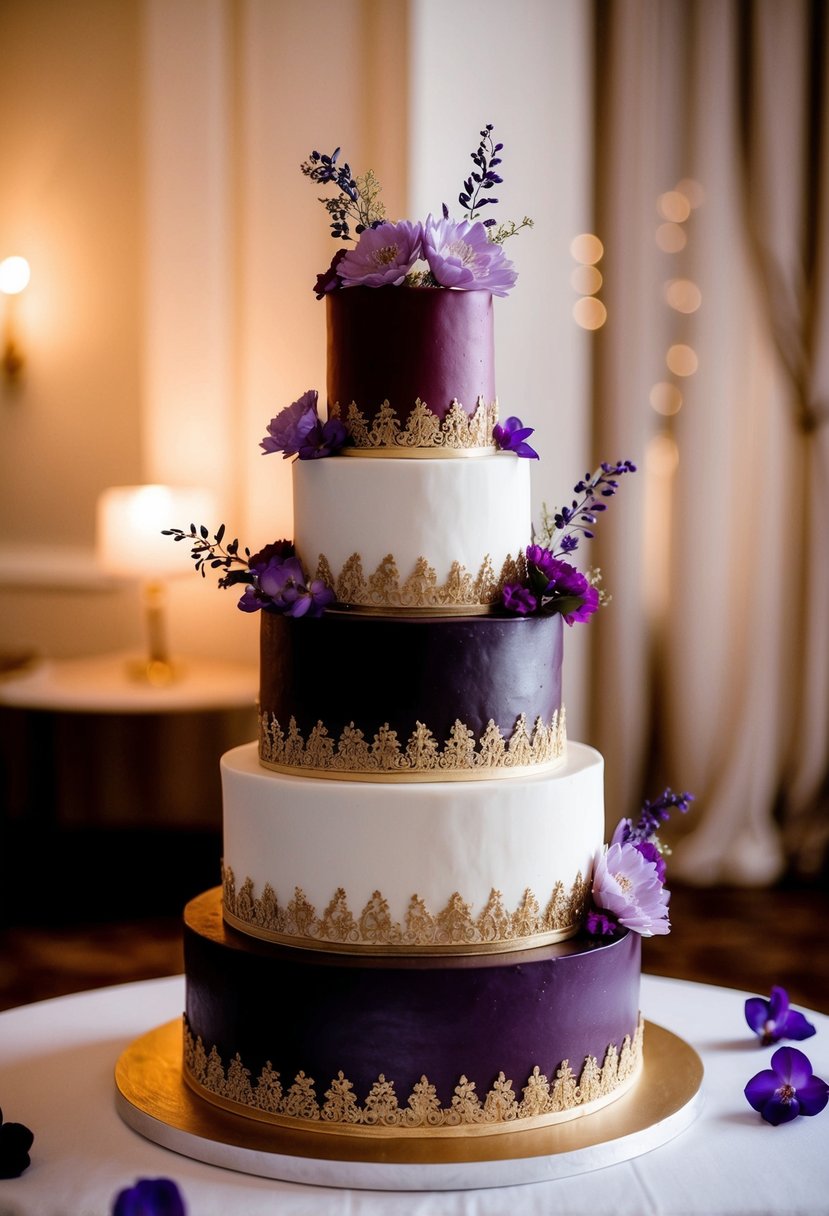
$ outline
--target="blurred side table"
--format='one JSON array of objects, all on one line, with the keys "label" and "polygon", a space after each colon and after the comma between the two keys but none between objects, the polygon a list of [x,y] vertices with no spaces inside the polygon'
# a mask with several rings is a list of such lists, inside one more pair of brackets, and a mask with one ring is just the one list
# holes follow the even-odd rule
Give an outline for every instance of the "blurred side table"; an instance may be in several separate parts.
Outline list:
[{"label": "blurred side table", "polygon": [[[226,749],[256,737],[257,669],[251,665],[196,659],[183,660],[180,679],[161,688],[131,678],[126,654],[67,660],[43,660],[0,680],[0,780],[4,804],[0,816],[4,854],[15,858],[14,870],[20,889],[4,894],[4,918],[17,919],[15,904],[33,898],[32,882],[38,883],[37,901],[60,905],[68,913],[94,915],[100,904],[134,892],[143,878],[147,891],[181,869],[185,897],[188,853],[204,849],[206,839],[218,858],[221,817],[220,756]],[[93,889],[103,873],[109,874],[107,891]],[[210,871],[208,882],[218,881],[217,867]]]}]

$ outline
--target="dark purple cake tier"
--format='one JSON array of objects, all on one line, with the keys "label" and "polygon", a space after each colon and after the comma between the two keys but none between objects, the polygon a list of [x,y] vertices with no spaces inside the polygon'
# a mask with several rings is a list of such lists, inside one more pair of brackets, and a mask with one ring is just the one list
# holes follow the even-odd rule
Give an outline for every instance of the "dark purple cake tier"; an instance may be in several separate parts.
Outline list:
[{"label": "dark purple cake tier", "polygon": [[345,420],[349,406],[354,402],[366,420],[371,423],[386,400],[399,420],[405,423],[419,398],[438,419],[444,419],[456,399],[468,416],[473,414],[481,398],[487,407],[495,403],[493,297],[485,291],[456,291],[432,288],[368,288],[354,287],[327,295],[327,380],[328,412],[336,405]]},{"label": "dark purple cake tier", "polygon": [[499,776],[558,760],[563,753],[564,725],[561,704],[562,620],[560,615],[513,617],[492,615],[462,617],[353,615],[347,612],[329,611],[312,620],[262,612],[260,680],[260,758],[279,769],[299,768],[333,775],[390,773],[418,780]]},{"label": "dark purple cake tier", "polygon": [[640,939],[634,933],[601,944],[582,938],[516,954],[461,958],[357,958],[276,947],[236,933],[223,924],[218,889],[192,900],[185,912],[186,1066],[189,1081],[219,1103],[246,1106],[266,1117],[372,1124],[371,1111],[384,1113],[385,1125],[408,1127],[419,1120],[433,1128],[529,1118],[554,1120],[563,1111],[612,1099],[636,1074],[641,1047],[639,1024]]}]

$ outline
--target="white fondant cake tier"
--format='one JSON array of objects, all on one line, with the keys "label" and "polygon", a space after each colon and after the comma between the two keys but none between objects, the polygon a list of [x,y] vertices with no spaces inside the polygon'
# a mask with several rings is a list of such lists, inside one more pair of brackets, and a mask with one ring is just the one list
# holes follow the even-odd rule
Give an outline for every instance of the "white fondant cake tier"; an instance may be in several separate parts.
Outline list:
[{"label": "white fondant cake tier", "polygon": [[293,463],[294,538],[298,554],[309,571],[322,573],[335,588],[339,601],[362,607],[473,610],[498,600],[502,582],[515,579],[515,567],[531,540],[530,463],[509,453],[495,453],[475,458],[406,460],[362,457],[299,461]]},{"label": "white fondant cake tier", "polygon": [[236,748],[222,758],[224,817],[224,912],[229,924],[252,935],[309,948],[348,951],[470,953],[519,949],[572,936],[581,920],[594,857],[604,838],[603,761],[598,751],[568,742],[566,763],[554,772],[489,783],[469,782],[389,785],[295,777],[266,771],[259,762],[255,743]]}]

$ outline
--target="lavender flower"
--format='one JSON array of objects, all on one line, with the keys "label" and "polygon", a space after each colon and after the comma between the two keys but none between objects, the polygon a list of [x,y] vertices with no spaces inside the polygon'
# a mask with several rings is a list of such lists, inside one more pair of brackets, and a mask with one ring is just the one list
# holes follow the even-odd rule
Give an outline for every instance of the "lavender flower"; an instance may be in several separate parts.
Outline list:
[{"label": "lavender flower", "polygon": [[815,1034],[816,1029],[803,1014],[790,1008],[788,993],[782,987],[773,986],[768,1000],[758,997],[749,998],[745,1003],[745,1017],[749,1026],[759,1037],[764,1047],[783,1039],[803,1040]]},{"label": "lavender flower", "polygon": [[660,827],[669,819],[672,810],[677,810],[683,814],[687,813],[690,804],[694,799],[693,795],[687,792],[675,794],[667,787],[662,795],[654,801],[645,800],[639,819],[634,826],[630,820],[621,820],[616,829],[620,842],[640,843],[646,841],[653,840]]},{"label": "lavender flower", "polygon": [[0,1179],[19,1177],[30,1164],[29,1152],[34,1139],[33,1133],[25,1125],[14,1122],[3,1122],[2,1110],[0,1110]]},{"label": "lavender flower", "polygon": [[156,1179],[139,1179],[134,1186],[124,1189],[116,1196],[112,1210],[112,1216],[186,1216],[186,1210],[183,1198],[176,1183],[166,1177]]},{"label": "lavender flower", "polygon": [[539,459],[538,453],[525,441],[534,433],[534,428],[524,427],[519,418],[513,416],[505,420],[504,425],[496,424],[493,429],[493,438],[497,447],[501,450],[513,452],[519,457],[533,459]]},{"label": "lavender flower", "polygon": [[747,1084],[744,1091],[747,1100],[754,1110],[758,1111],[764,1120],[773,1125],[789,1122],[801,1115],[812,1116],[822,1112],[829,1100],[829,1085],[813,1073],[811,1062],[805,1054],[794,1048],[784,1047],[778,1049],[771,1058],[771,1067],[756,1074]]},{"label": "lavender flower", "polygon": [[636,471],[636,466],[628,459],[615,464],[602,462],[596,471],[576,484],[573,492],[581,497],[572,500],[570,505],[550,512],[545,507],[542,538],[556,555],[563,553],[572,553],[577,549],[580,539],[592,539],[598,515],[607,509],[607,504],[599,500],[614,496],[619,487],[619,478],[627,473]]},{"label": "lavender flower", "polygon": [[669,934],[668,905],[670,896],[657,875],[656,867],[643,856],[636,847],[628,844],[612,844],[597,857],[594,869],[592,892],[593,902],[597,910],[611,915],[623,926],[645,936]]},{"label": "lavender flower", "polygon": [[279,412],[267,425],[268,435],[259,443],[265,454],[281,451],[284,459],[297,454],[304,441],[319,420],[317,410],[318,394],[316,390],[309,390],[296,401]]},{"label": "lavender flower", "polygon": [[436,282],[443,286],[463,290],[484,290],[498,296],[505,296],[516,282],[517,273],[501,247],[489,241],[484,225],[480,222],[456,221],[446,218],[436,220],[430,214],[423,229],[423,255]]},{"label": "lavender flower", "polygon": [[355,248],[347,251],[337,267],[337,272],[346,287],[355,286],[378,287],[386,285],[400,286],[420,255],[423,232],[422,224],[401,221],[396,223],[385,223],[364,230]]}]

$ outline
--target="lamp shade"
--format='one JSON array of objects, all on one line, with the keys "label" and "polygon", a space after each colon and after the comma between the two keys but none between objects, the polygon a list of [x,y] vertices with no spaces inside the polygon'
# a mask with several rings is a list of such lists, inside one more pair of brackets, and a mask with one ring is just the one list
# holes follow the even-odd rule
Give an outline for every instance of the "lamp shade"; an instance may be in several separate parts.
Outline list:
[{"label": "lamp shade", "polygon": [[97,511],[96,542],[98,564],[102,570],[113,576],[148,580],[167,578],[190,572],[189,547],[161,534],[162,530],[174,527],[187,529],[191,523],[199,525],[214,514],[213,495],[205,489],[154,484],[111,487],[99,496]]}]

